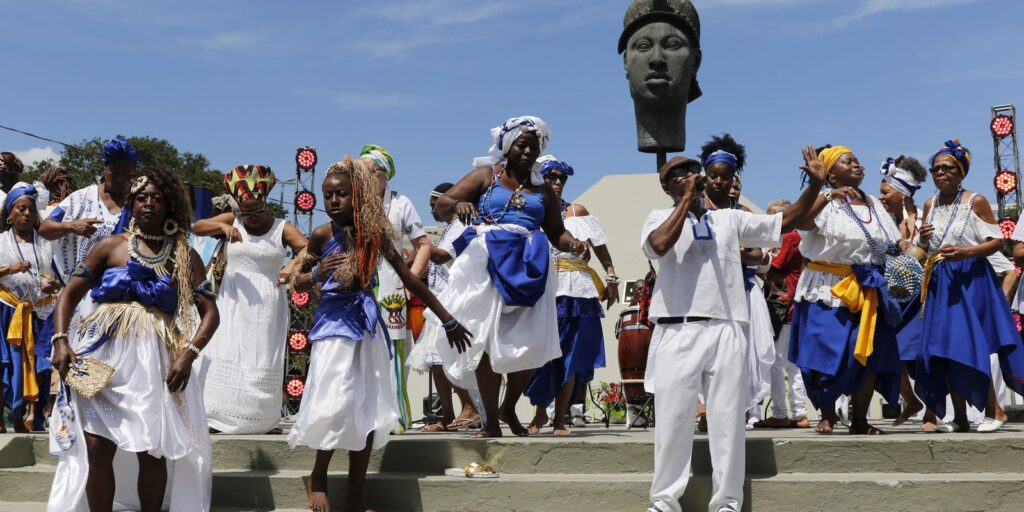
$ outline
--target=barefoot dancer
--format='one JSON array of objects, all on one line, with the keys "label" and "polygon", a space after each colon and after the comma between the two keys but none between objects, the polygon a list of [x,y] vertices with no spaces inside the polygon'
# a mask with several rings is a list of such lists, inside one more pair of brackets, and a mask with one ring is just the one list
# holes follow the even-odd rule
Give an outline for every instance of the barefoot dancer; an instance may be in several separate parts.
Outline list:
[{"label": "barefoot dancer", "polygon": [[935,153],[931,161],[932,181],[940,193],[925,203],[919,243],[930,254],[926,264],[921,304],[923,321],[920,355],[915,365],[915,388],[925,405],[940,418],[945,415],[947,394],[953,398],[954,421],[939,428],[947,432],[967,432],[970,426],[966,414],[966,403],[981,409],[986,408],[992,393],[990,354],[997,354],[1005,383],[1017,393],[1024,391],[1024,347],[1007,303],[997,284],[993,269],[986,257],[999,249],[1004,243],[988,202],[983,196],[963,189],[962,183],[970,169],[971,153],[955,138]]},{"label": "barefoot dancer", "polygon": [[663,188],[676,205],[672,208],[651,211],[641,233],[641,248],[647,257],[658,262],[660,267],[651,302],[650,317],[657,325],[653,333],[644,385],[656,395],[659,427],[655,429],[655,457],[650,510],[680,512],[679,501],[689,482],[694,433],[691,425],[699,391],[706,386],[714,490],[708,511],[738,511],[742,509],[745,462],[744,412],[748,406],[748,345],[745,326],[749,321],[749,308],[740,258],[741,246],[771,247],[780,244],[782,232],[808,214],[826,173],[810,156],[804,168],[813,181],[794,206],[780,215],[758,215],[735,209],[706,210],[700,198],[705,181],[698,162],[678,156],[664,165],[658,174]]},{"label": "barefoot dancer", "polygon": [[[468,351],[461,355],[444,346],[438,347],[447,373],[458,381],[466,373],[475,371],[485,410],[486,425],[477,437],[500,437],[499,416],[505,420],[515,435],[524,436],[528,434],[515,415],[515,405],[531,378],[533,370],[560,356],[555,299],[556,280],[549,250],[552,245],[562,251],[583,254],[587,243],[575,239],[563,226],[558,197],[541,176],[537,160],[551,137],[547,126],[540,118],[525,116],[513,118],[491,131],[494,142],[489,156],[475,160],[477,168],[465,176],[438,201],[438,207],[455,214],[466,224],[474,224],[462,238],[469,242],[450,268],[448,307],[478,336]],[[500,373],[507,376],[506,395],[499,412]]]},{"label": "barefoot dancer", "polygon": [[589,213],[583,205],[566,203],[562,198],[565,182],[575,172],[571,166],[548,155],[540,158],[542,175],[558,197],[566,229],[593,248],[606,274],[607,289],[587,263],[589,252],[581,256],[554,250],[558,283],[556,298],[558,314],[558,327],[562,357],[548,362],[535,373],[525,393],[536,408],[535,416],[528,429],[531,434],[538,433],[548,422],[546,409],[554,400],[554,436],[566,436],[571,434],[565,423],[569,408],[576,396],[593,378],[595,369],[605,367],[604,338],[600,321],[604,316],[600,301],[605,299],[609,308],[618,300],[618,280],[607,246],[607,235],[597,218]]},{"label": "barefoot dancer", "polygon": [[812,216],[797,226],[801,231],[800,253],[810,261],[800,277],[795,295],[789,360],[801,368],[808,396],[822,415],[816,430],[823,434],[830,434],[838,421],[834,406],[841,395],[853,395],[854,412],[849,432],[853,434],[879,434],[883,432],[867,424],[868,407],[876,388],[890,404],[898,400],[900,364],[895,332],[883,316],[882,297],[885,284],[881,269],[887,258],[898,253],[898,232],[891,218],[883,213],[879,201],[858,188],[864,177],[864,168],[849,148],[842,146],[824,148],[820,155],[810,150],[814,165],[821,165],[827,173],[831,188],[817,198]]},{"label": "barefoot dancer", "polygon": [[470,335],[440,304],[419,279],[412,274],[391,243],[391,226],[384,212],[376,179],[363,161],[346,158],[329,169],[322,186],[326,211],[331,221],[315,229],[302,259],[303,267],[294,282],[296,290],[308,290],[320,284],[322,294],[309,336],[313,346],[304,396],[295,424],[289,433],[288,442],[293,447],[300,445],[317,449],[317,454],[308,489],[310,509],[316,512],[328,512],[332,509],[326,493],[328,467],[335,449],[350,450],[345,511],[367,511],[363,503],[363,488],[371,450],[383,447],[398,419],[392,381],[388,368],[390,346],[371,287],[380,256],[395,269],[403,283],[443,320],[449,343],[460,353],[468,343]]}]

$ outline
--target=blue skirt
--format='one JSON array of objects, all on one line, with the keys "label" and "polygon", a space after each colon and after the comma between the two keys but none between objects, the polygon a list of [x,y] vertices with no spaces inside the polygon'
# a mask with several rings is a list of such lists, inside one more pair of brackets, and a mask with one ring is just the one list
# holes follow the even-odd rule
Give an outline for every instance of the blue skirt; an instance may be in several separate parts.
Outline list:
[{"label": "blue skirt", "polygon": [[902,305],[902,317],[900,322],[896,327],[896,335],[899,352],[900,360],[906,363],[913,363],[920,357],[924,322],[920,316],[921,304],[919,295],[915,295],[910,301]]},{"label": "blue skirt", "polygon": [[854,357],[854,350],[859,329],[860,313],[852,313],[845,307],[830,307],[821,302],[800,302],[795,304],[793,312],[789,359],[801,369],[808,397],[817,409],[823,411],[832,411],[838,398],[843,395],[850,395],[863,390],[868,374],[876,374],[875,389],[890,403],[897,403],[899,397],[900,377],[900,363],[895,329],[884,322],[880,316],[876,325],[873,354],[868,358],[867,366],[860,364]]},{"label": "blue skirt", "polygon": [[952,262],[941,261],[935,266],[927,293],[921,341],[921,352],[915,367],[915,390],[926,406],[942,418],[945,414],[946,396],[952,392],[962,396],[970,405],[985,410],[991,384],[991,354],[998,354],[1005,382],[1016,393],[1024,392],[1024,346],[1006,299],[996,283],[996,277],[991,266],[985,258],[970,258]]},{"label": "blue skirt", "polygon": [[[2,402],[16,412],[23,409],[23,388],[24,378],[22,368],[22,357],[20,348],[9,344],[6,339],[8,330],[14,314],[14,308],[0,302],[0,379],[3,383],[3,389]],[[37,317],[33,316],[33,331],[35,335],[35,344],[36,370],[37,374],[47,372],[52,368],[49,358],[52,352],[52,316],[45,322]],[[41,398],[49,393],[49,386],[44,389],[40,380],[40,394]]]},{"label": "blue skirt", "polygon": [[550,361],[535,372],[525,392],[533,405],[544,407],[549,406],[571,377],[575,376],[577,389],[594,378],[594,369],[605,366],[604,342],[601,320],[605,315],[598,299],[557,296],[556,300],[560,343],[563,356]]}]

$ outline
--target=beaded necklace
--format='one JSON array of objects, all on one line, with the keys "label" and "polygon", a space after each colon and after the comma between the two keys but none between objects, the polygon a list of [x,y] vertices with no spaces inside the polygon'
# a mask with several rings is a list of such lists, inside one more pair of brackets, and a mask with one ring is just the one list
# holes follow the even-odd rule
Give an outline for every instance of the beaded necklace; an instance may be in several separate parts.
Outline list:
[{"label": "beaded necklace", "polygon": [[[441,277],[441,265],[437,264],[432,261],[430,261],[428,265],[428,287],[433,291],[438,281]],[[443,230],[438,242],[439,246],[446,238],[453,226],[453,222],[449,222]]]},{"label": "beaded necklace", "polygon": [[[29,269],[29,274],[37,280],[39,280],[40,276],[39,272],[41,271],[40,263],[36,246],[36,236],[34,233],[31,243],[33,258],[36,266]],[[10,231],[13,244],[17,250],[19,255],[19,261],[24,261],[25,259],[24,254],[22,253],[20,245],[15,234],[14,229],[11,229]]]},{"label": "beaded necklace", "polygon": [[[954,222],[959,216],[962,209],[961,199],[963,194],[962,188],[950,205],[939,205],[939,195],[935,195],[934,206],[929,213],[929,223],[932,223],[937,209],[941,206],[951,207],[950,215],[941,237],[937,239],[936,245],[936,249],[943,247],[943,243]],[[967,225],[967,219],[965,219],[955,239],[953,239],[952,245],[957,245],[961,240]],[[972,195],[970,199],[969,203],[972,207],[976,196]]]},{"label": "beaded necklace", "polygon": [[898,247],[889,235],[884,226],[880,223],[878,227],[884,238],[884,248],[881,243],[881,240],[872,236],[865,225],[870,223],[871,219],[878,216],[873,201],[865,194],[861,191],[862,199],[868,208],[868,221],[866,222],[859,217],[853,209],[849,202],[843,199],[838,199],[839,209],[859,227],[864,235],[871,251],[872,255],[872,262],[880,265],[885,263],[887,256],[896,256],[898,253]]},{"label": "beaded necklace", "polygon": [[170,275],[166,263],[170,255],[173,243],[168,237],[163,236],[163,245],[156,255],[152,257],[146,256],[139,251],[139,236],[133,232],[129,235],[128,248],[129,255],[142,265],[154,271],[158,277],[165,277]]},{"label": "beaded necklace", "polygon": [[488,214],[483,214],[484,223],[493,224],[498,224],[507,212],[510,206],[514,206],[518,209],[522,209],[525,206],[526,200],[525,196],[521,193],[526,183],[521,183],[512,194],[506,202],[502,211],[499,216],[488,215],[491,211],[491,197],[495,186],[499,185],[500,178],[505,172],[504,168],[499,172],[495,173],[491,183],[480,204],[488,209]]}]

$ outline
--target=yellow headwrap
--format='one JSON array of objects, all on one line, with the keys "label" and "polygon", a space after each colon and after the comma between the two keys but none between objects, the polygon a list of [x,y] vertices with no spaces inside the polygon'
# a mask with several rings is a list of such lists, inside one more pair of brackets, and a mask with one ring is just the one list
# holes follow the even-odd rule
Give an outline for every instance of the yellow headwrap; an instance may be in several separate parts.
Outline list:
[{"label": "yellow headwrap", "polygon": [[835,164],[843,154],[852,153],[852,151],[849,147],[843,146],[834,146],[825,149],[819,153],[819,158],[823,163],[827,171],[830,171]]}]

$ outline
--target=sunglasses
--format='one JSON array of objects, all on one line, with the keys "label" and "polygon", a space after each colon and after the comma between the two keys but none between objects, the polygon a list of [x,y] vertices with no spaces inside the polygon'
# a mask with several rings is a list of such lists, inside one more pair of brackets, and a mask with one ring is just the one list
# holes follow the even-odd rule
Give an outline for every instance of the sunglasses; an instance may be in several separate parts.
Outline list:
[{"label": "sunglasses", "polygon": [[267,211],[266,208],[260,208],[260,209],[248,211],[239,211],[239,215],[242,217],[256,217],[264,215]]},{"label": "sunglasses", "polygon": [[544,176],[544,180],[550,183],[557,181],[563,184],[567,182],[568,176],[560,173],[550,172]]},{"label": "sunglasses", "polygon": [[938,164],[931,167],[930,171],[933,175],[936,174],[942,174],[949,175],[953,173],[953,171],[958,171],[961,169],[957,166],[948,164]]}]

